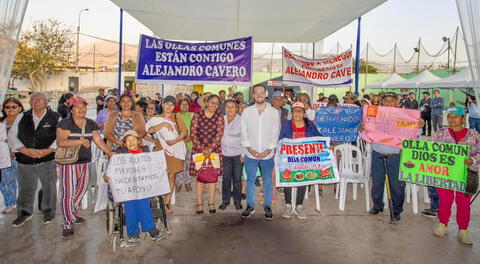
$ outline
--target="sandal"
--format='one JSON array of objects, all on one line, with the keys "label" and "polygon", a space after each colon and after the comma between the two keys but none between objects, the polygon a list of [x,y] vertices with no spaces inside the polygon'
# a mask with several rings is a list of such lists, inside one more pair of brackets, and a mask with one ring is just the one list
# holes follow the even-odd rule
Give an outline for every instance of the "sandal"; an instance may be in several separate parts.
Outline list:
[{"label": "sandal", "polygon": [[165,209],[167,213],[172,213],[173,211],[173,210],[170,204],[165,204]]},{"label": "sandal", "polygon": [[[216,213],[215,204],[214,203],[212,204],[208,203],[209,211],[210,214],[215,214]],[[213,208],[213,209],[210,208],[214,207]]]},{"label": "sandal", "polygon": [[196,213],[199,214],[203,214],[203,204],[196,204]]}]

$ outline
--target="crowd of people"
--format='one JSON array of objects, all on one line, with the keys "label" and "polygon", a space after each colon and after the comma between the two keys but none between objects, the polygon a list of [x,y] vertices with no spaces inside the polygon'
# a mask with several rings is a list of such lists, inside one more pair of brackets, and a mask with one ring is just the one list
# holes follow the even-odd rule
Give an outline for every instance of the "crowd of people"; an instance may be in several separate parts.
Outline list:
[{"label": "crowd of people", "polygon": [[[420,109],[422,118],[418,125],[426,137],[433,136],[433,141],[470,145],[472,158],[465,160],[470,169],[477,171],[480,158],[480,115],[474,96],[469,96],[467,106],[471,130],[464,127],[466,110],[455,105],[446,109],[448,127],[443,127],[444,101],[437,89],[432,99],[427,90],[418,104],[414,93],[404,96],[389,92],[366,94],[361,99],[349,91],[341,100],[335,95],[325,96],[321,92],[314,103],[308,94],[276,91],[270,97],[264,85],[255,85],[252,89],[252,101],[246,101],[242,92],[236,92],[231,88],[218,94],[193,92],[189,94],[152,98],[125,93],[118,97],[101,89],[95,99],[97,116],[95,120],[87,118],[88,101],[69,92],[60,99],[56,113],[51,109],[44,93],[33,93],[30,97],[30,110],[26,110],[19,100],[10,97],[3,102],[1,122],[6,124],[6,130],[1,132],[0,138],[8,139],[11,156],[11,167],[2,169],[0,189],[4,197],[6,214],[16,212],[17,216],[12,226],[19,227],[32,218],[34,199],[38,178],[42,185],[41,209],[44,223],[49,224],[55,219],[57,199],[57,177],[60,183],[60,204],[63,217],[62,232],[64,237],[73,236],[76,225],[84,223],[85,219],[78,215],[77,209],[87,189],[92,156],[92,143],[96,144],[108,157],[117,153],[137,153],[164,150],[171,193],[165,196],[166,211],[172,213],[171,192],[192,191],[192,183],[195,179],[196,202],[195,207],[196,214],[204,214],[204,191],[208,192],[207,207],[210,214],[227,209],[232,199],[236,210],[243,210],[240,217],[249,218],[254,214],[256,206],[255,193],[259,184],[258,175],[262,178],[262,205],[265,219],[273,219],[272,204],[277,198],[278,191],[285,194],[285,205],[282,216],[288,218],[294,213],[301,219],[308,217],[302,205],[307,187],[300,187],[296,193],[295,204],[292,204],[292,188],[275,188],[274,156],[278,141],[284,138],[297,138],[321,136],[314,122],[316,104],[335,107],[341,104],[374,105]],[[383,211],[383,200],[385,167],[381,158],[386,159],[395,219],[400,221],[405,195],[405,183],[398,179],[400,149],[372,142],[372,184],[371,195],[374,203],[370,213],[374,215]],[[471,195],[437,188],[429,187],[430,208],[422,212],[425,216],[438,217],[440,223],[433,229],[436,236],[446,236],[453,200],[457,205],[458,238],[465,244],[472,245],[468,231]],[[126,203],[127,232],[132,246],[138,245],[139,225],[155,239],[160,235],[152,225],[145,201]],[[78,158],[70,164],[55,164],[55,149],[78,147]],[[221,189],[221,204],[217,205],[215,197],[219,177],[223,177]],[[207,174],[199,170],[209,159],[213,164],[214,171]],[[246,198],[245,210],[241,204]]]}]

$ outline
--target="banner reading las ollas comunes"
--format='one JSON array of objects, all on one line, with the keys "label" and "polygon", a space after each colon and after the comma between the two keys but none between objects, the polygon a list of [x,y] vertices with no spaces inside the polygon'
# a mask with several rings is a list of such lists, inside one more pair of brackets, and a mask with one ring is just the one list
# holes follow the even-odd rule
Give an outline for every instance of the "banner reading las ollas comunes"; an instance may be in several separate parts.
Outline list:
[{"label": "banner reading las ollas comunes", "polygon": [[455,144],[451,144],[439,142],[432,142],[413,140],[403,140],[399,174],[399,180],[422,185],[429,186],[461,192],[465,192],[466,181],[467,177],[467,167],[464,162],[469,156],[469,146]]},{"label": "banner reading las ollas comunes", "polygon": [[283,47],[282,50],[282,64],[283,82],[286,83],[300,84],[312,86],[349,86],[352,82],[352,51],[349,50],[336,56],[324,59],[308,59],[294,54]]},{"label": "banner reading las ollas comunes", "polygon": [[250,85],[252,80],[252,38],[249,37],[219,42],[203,43],[191,43],[167,40],[141,35],[140,38],[136,76],[136,82],[143,83],[199,84],[225,84]]},{"label": "banner reading las ollas comunes", "polygon": [[292,187],[309,185],[314,184],[326,184],[339,182],[338,170],[334,161],[332,152],[328,148],[330,145],[330,139],[327,137],[306,137],[308,138],[288,139],[280,139],[275,158],[276,179],[277,187]]}]

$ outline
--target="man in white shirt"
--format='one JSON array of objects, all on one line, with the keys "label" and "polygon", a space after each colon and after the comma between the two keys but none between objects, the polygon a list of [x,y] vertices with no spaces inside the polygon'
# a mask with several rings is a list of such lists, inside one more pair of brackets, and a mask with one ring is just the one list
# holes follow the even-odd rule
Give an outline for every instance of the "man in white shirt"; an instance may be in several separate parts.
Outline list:
[{"label": "man in white shirt", "polygon": [[266,102],[266,88],[262,85],[257,85],[253,87],[253,95],[255,104],[246,108],[243,112],[241,122],[241,145],[247,149],[244,163],[247,175],[247,209],[240,215],[244,218],[249,218],[255,211],[255,183],[257,168],[260,167],[261,173],[263,178],[264,198],[264,213],[267,220],[273,218],[271,207],[273,187],[272,186],[272,172],[274,165],[274,156],[279,134],[280,123],[278,111]]}]

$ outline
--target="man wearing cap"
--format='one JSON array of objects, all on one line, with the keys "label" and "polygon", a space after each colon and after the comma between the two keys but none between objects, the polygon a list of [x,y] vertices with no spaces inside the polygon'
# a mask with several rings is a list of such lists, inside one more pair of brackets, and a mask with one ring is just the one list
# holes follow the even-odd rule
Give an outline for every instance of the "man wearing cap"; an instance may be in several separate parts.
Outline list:
[{"label": "man wearing cap", "polygon": [[289,111],[287,109],[283,108],[283,96],[282,92],[278,91],[276,91],[273,93],[272,102],[272,106],[279,111],[280,117],[280,125],[282,125],[287,119]]},{"label": "man wearing cap", "polygon": [[240,215],[244,218],[249,218],[255,211],[255,184],[257,168],[260,167],[262,172],[264,193],[264,215],[267,220],[272,219],[273,216],[271,207],[273,190],[272,183],[272,174],[274,163],[274,152],[277,144],[280,127],[280,119],[278,111],[266,102],[266,87],[262,85],[255,85],[253,88],[253,95],[255,104],[246,108],[243,112],[241,118],[241,144],[247,151],[244,163],[247,175],[247,209]]},{"label": "man wearing cap", "polygon": [[57,197],[56,184],[56,165],[54,161],[54,151],[56,148],[56,130],[57,124],[60,118],[59,114],[47,108],[48,102],[45,94],[39,93],[32,93],[30,99],[31,110],[21,113],[11,127],[8,138],[10,148],[15,154],[18,165],[18,185],[19,189],[17,201],[17,217],[13,223],[14,228],[20,226],[26,221],[31,219],[33,215],[33,207],[35,192],[39,178],[42,186],[43,196],[41,201],[41,205],[43,216],[43,220],[45,224],[52,222],[55,217]]},{"label": "man wearing cap", "polygon": [[431,121],[431,101],[430,94],[427,90],[422,93],[424,98],[420,101],[420,104],[421,118],[425,121],[426,125],[421,129],[423,130],[422,135],[432,136],[431,135],[432,126]]},{"label": "man wearing cap", "polygon": [[[400,215],[403,211],[403,206],[405,195],[405,182],[399,181],[398,176],[400,160],[400,148],[384,145],[377,143],[372,143],[372,167],[371,171],[372,183],[371,194],[374,206],[369,212],[370,214],[375,215],[383,211],[384,205],[383,199],[385,182],[385,174],[386,174],[383,160],[385,157],[388,170],[388,176],[393,206],[394,217],[397,222],[401,219]],[[381,100],[381,106],[388,107],[398,107],[398,98],[396,93],[391,92],[387,92]],[[425,124],[421,118],[417,127],[421,127]],[[363,132],[363,126],[361,126],[359,131]]]}]

